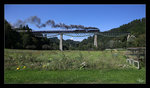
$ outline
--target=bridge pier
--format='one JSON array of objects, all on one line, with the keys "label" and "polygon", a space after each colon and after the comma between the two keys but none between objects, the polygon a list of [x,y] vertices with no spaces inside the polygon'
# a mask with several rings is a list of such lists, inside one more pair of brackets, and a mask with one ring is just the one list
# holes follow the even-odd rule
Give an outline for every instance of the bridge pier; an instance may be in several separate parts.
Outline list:
[{"label": "bridge pier", "polygon": [[63,50],[62,42],[63,36],[63,34],[61,32],[60,37],[60,42],[59,47],[62,52]]},{"label": "bridge pier", "polygon": [[127,36],[127,43],[129,41],[130,35],[129,33]]},{"label": "bridge pier", "polygon": [[94,45],[97,49],[97,36],[98,35],[94,34]]}]

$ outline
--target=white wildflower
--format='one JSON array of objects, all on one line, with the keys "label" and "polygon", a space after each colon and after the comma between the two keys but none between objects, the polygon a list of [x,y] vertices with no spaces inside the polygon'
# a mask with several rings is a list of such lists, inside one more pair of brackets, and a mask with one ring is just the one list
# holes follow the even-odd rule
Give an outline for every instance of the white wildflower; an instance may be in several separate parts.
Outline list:
[{"label": "white wildflower", "polygon": [[143,83],[145,81],[141,79],[136,80],[140,83]]},{"label": "white wildflower", "polygon": [[82,62],[81,65],[85,66],[86,64],[86,62]]}]

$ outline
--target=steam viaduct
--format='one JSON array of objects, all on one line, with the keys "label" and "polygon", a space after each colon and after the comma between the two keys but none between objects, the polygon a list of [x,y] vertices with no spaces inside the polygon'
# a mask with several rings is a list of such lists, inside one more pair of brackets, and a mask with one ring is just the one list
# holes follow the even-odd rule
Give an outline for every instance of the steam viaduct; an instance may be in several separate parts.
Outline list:
[{"label": "steam viaduct", "polygon": [[[36,35],[41,34],[59,34],[60,36],[60,41],[59,48],[62,52],[63,50],[62,42],[63,44],[62,40],[63,38],[63,34],[70,34],[68,33],[73,34],[78,34],[76,35],[85,34],[94,34],[94,46],[97,47],[98,47],[97,44],[97,35],[100,35],[108,37],[117,37],[124,36],[128,36],[127,39],[128,41],[129,35],[131,33],[127,32],[101,32],[97,29],[88,30],[90,29],[86,30],[58,30],[44,31],[31,31],[32,33]],[[27,30],[17,30],[17,32],[27,32]]]}]

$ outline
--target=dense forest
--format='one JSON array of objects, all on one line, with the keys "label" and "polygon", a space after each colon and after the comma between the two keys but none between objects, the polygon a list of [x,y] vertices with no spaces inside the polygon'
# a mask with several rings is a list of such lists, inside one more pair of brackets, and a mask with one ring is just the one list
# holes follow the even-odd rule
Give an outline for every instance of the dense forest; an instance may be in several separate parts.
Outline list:
[{"label": "dense forest", "polygon": [[[126,36],[122,36],[117,38],[105,37],[100,35],[99,34],[97,38],[98,44],[98,48],[94,47],[93,42],[94,42],[94,38],[92,37],[88,37],[88,39],[84,39],[84,40],[80,42],[71,40],[63,40],[63,49],[66,50],[102,50],[110,48],[110,49],[117,48],[137,47],[145,47],[146,45],[146,19],[144,18],[140,19],[137,19],[127,24],[121,25],[120,27],[112,29],[106,32],[130,32],[134,37],[127,41],[127,37]],[[11,27],[10,23],[9,23],[6,19],[4,23],[5,37],[5,48],[14,49],[34,49],[39,50],[43,49],[48,50],[58,50],[59,48],[59,40],[57,37],[51,38],[41,37],[37,37],[33,34],[30,32],[31,28],[28,27],[28,25],[24,26],[20,26],[20,27],[15,29]],[[27,32],[17,32],[14,30],[27,30]]]}]

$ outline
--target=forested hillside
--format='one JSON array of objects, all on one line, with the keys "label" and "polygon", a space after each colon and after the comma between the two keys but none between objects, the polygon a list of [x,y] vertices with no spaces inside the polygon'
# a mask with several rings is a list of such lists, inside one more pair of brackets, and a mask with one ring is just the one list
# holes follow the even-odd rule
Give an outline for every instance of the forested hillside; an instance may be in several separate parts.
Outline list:
[{"label": "forested hillside", "polygon": [[[132,39],[130,39],[127,43],[127,39],[126,37],[122,37],[116,38],[106,37],[98,35],[98,48],[94,47],[93,42],[94,44],[94,38],[92,37],[88,37],[88,39],[84,39],[84,40],[80,42],[71,40],[63,40],[63,49],[66,50],[103,50],[107,48],[118,48],[135,47],[145,47],[146,45],[146,19],[144,18],[136,20],[135,20],[127,24],[122,25],[118,28],[115,28],[108,31],[106,32],[132,32],[130,33],[136,37]],[[30,32],[31,29],[27,26],[29,25],[24,26],[20,26],[17,30],[28,30],[28,32],[24,33],[19,33],[14,30],[9,23],[5,20],[4,26],[5,34],[5,48],[18,49],[39,49],[37,50],[43,49],[54,50],[58,50],[59,48],[59,39],[56,37],[53,38],[37,37]]]},{"label": "forested hillside", "polygon": [[[126,36],[117,38],[106,37],[98,35],[98,50],[100,49],[102,50],[108,48],[120,48],[135,47],[145,47],[146,45],[146,19],[144,18],[141,19],[137,19],[127,24],[121,25],[119,28],[115,28],[108,31],[104,31],[107,32],[130,32],[132,36],[133,34],[135,37],[136,38],[131,38],[127,43],[127,38]],[[94,38],[92,37],[87,38],[89,39],[83,40],[80,44],[80,46],[83,46],[89,49],[93,46],[93,44]]]}]

